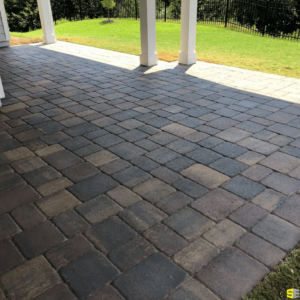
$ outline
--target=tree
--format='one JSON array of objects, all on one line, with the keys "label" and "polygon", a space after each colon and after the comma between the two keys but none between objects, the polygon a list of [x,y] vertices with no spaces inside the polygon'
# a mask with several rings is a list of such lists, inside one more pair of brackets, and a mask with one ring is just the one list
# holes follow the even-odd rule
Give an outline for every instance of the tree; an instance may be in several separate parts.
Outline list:
[{"label": "tree", "polygon": [[4,2],[6,10],[10,31],[26,32],[37,29],[41,27],[38,8],[37,4],[37,0],[5,0]]},{"label": "tree", "polygon": [[109,19],[109,10],[115,7],[116,3],[112,0],[105,0],[101,1],[101,2],[104,8],[106,8],[108,11],[108,21]]}]

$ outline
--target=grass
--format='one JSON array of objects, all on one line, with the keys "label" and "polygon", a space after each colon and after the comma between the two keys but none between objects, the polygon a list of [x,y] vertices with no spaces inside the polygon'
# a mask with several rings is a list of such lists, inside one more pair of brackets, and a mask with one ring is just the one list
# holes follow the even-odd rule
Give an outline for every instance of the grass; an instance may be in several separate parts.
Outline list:
[{"label": "grass", "polygon": [[[300,62],[299,58],[300,48],[300,43],[292,41],[255,36],[250,34],[238,32],[234,30],[204,25],[197,25],[197,37],[196,48],[198,60],[259,71],[269,73],[293,77],[300,78]],[[139,21],[128,19],[118,19],[116,23],[106,24],[99,24],[104,19],[95,19],[73,22],[63,23],[55,26],[56,35],[58,39],[80,44],[87,45],[137,55],[140,53],[140,28]],[[173,22],[157,22],[157,50],[160,60],[173,61],[178,59],[178,53],[180,49],[180,24]],[[26,33],[11,33],[12,36],[27,38],[39,38],[43,35],[41,29]]]},{"label": "grass", "polygon": [[265,278],[262,282],[258,284],[255,288],[244,300],[278,300],[287,299],[287,290],[292,288],[299,289],[300,287],[300,243],[285,259],[284,262],[279,265],[269,274]]}]

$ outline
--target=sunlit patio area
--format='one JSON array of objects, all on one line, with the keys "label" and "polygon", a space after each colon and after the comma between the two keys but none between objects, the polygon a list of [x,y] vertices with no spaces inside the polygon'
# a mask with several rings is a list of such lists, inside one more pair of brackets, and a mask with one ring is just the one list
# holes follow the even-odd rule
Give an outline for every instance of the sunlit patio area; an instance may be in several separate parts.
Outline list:
[{"label": "sunlit patio area", "polygon": [[0,72],[6,97],[0,110],[0,299],[31,300],[61,299],[66,300],[163,300],[231,300],[240,299],[253,289],[300,241],[300,119],[300,80],[201,62],[188,66],[162,62],[153,67],[141,67],[139,57],[125,54],[62,42],[49,45],[35,44],[0,49]]}]

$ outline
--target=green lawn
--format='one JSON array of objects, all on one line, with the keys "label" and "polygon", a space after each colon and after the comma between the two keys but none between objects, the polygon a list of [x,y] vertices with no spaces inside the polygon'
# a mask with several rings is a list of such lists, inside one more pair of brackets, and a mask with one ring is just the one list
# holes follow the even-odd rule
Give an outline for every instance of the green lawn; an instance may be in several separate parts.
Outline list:
[{"label": "green lawn", "polygon": [[[228,29],[203,25],[197,25],[197,41],[196,46],[198,60],[210,62],[276,74],[292,77],[300,78],[300,61],[299,57],[300,49],[300,42],[289,41],[264,37],[260,37]],[[140,34],[139,21],[126,19],[118,19],[116,23],[106,24],[104,25],[100,24],[101,19],[89,20],[63,23],[55,26],[56,34],[58,39],[66,39],[71,42],[128,53],[136,55],[140,54]],[[180,24],[169,22],[157,22],[157,50],[160,59],[169,60],[177,60],[179,49],[180,51]],[[12,33],[12,36],[35,38],[42,36],[42,30],[38,30],[28,33]]]}]

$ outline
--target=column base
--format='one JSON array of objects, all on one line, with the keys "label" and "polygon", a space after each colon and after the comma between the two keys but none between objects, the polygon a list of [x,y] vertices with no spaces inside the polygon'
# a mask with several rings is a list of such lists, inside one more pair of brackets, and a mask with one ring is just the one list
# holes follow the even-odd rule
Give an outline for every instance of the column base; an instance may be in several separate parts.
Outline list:
[{"label": "column base", "polygon": [[52,35],[48,37],[43,36],[43,43],[46,44],[52,44],[57,42],[55,35]]},{"label": "column base", "polygon": [[140,65],[145,66],[149,66],[147,67],[153,66],[158,64],[158,58],[157,53],[153,54],[142,54],[144,53],[140,54]]},{"label": "column base", "polygon": [[9,41],[3,41],[5,42],[0,42],[0,48],[5,47],[9,47],[10,45]]},{"label": "column base", "polygon": [[197,54],[196,52],[190,53],[185,53],[179,52],[179,64],[189,65],[194,64],[197,62]]}]

